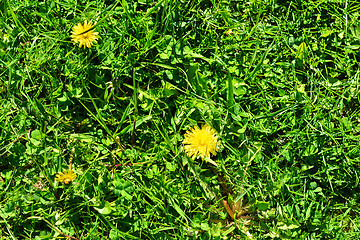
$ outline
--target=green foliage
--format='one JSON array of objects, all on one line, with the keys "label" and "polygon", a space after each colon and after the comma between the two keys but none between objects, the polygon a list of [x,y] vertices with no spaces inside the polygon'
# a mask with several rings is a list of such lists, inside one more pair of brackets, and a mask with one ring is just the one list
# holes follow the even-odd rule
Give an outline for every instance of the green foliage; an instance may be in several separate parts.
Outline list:
[{"label": "green foliage", "polygon": [[[50,239],[70,237],[74,239],[342,239],[356,239],[360,238],[359,199],[359,130],[359,44],[360,38],[359,3],[353,0],[343,1],[207,1],[134,0],[112,1],[27,1],[4,0],[0,5],[0,239]],[[187,158],[182,143],[183,135],[191,126],[210,124],[221,138],[220,152],[211,158],[216,164]],[[79,48],[71,42],[70,34],[72,27],[87,20],[96,23],[99,42],[89,49]],[[78,176],[69,184],[57,183],[54,176],[70,166]]]}]

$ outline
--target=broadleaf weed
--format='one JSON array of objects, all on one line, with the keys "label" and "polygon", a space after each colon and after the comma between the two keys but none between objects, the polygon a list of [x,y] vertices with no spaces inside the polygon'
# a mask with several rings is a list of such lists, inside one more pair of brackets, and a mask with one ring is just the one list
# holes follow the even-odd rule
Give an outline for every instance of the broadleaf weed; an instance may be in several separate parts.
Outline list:
[{"label": "broadleaf weed", "polygon": [[[130,0],[114,1],[21,1],[7,0],[0,3],[0,220],[0,239],[51,239],[64,237],[74,239],[324,239],[359,239],[359,122],[359,13],[360,5],[356,0],[336,1],[169,1]],[[91,48],[81,49],[71,42],[71,28],[86,21],[94,24],[88,33],[96,28],[98,38]],[[183,143],[187,130],[207,124],[210,133],[196,136],[195,150],[208,145],[203,158],[190,158]],[[219,146],[212,143],[211,139],[218,139]]]}]

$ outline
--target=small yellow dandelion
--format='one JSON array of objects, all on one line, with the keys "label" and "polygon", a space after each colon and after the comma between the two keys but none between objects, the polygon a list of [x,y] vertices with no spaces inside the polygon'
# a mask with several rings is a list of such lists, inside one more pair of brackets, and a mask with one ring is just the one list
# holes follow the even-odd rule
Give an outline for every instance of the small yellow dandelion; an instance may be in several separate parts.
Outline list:
[{"label": "small yellow dandelion", "polygon": [[76,172],[75,174],[72,170],[68,170],[68,171],[64,169],[63,172],[59,172],[56,176],[55,180],[59,181],[60,182],[65,182],[63,183],[67,184],[71,181],[75,179],[77,177]]},{"label": "small yellow dandelion", "polygon": [[91,48],[91,46],[95,41],[96,43],[98,38],[97,36],[99,33],[92,30],[88,30],[91,29],[93,27],[92,23],[88,23],[86,19],[83,26],[80,23],[72,28],[72,32],[71,39],[74,43],[75,44],[79,43],[79,47],[81,48],[82,46],[86,47]]},{"label": "small yellow dandelion", "polygon": [[206,123],[201,129],[197,126],[189,130],[185,133],[183,142],[185,151],[188,156],[193,158],[197,158],[201,157],[204,160],[206,158],[210,159],[210,153],[216,156],[216,153],[219,149],[220,141],[218,141],[218,137],[214,129]]}]

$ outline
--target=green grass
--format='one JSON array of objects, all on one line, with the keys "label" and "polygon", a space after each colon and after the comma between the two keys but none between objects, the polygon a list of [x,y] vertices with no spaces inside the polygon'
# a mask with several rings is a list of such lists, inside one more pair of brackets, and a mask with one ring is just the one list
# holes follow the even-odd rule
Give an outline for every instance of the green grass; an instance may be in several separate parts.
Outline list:
[{"label": "green grass", "polygon": [[[359,94],[360,2],[353,0],[293,1],[227,1],[203,0],[193,1],[167,0],[109,1],[105,0],[25,1],[3,0],[0,4],[0,239],[127,239],[360,239],[359,148],[360,115]],[[194,161],[186,156],[181,142],[187,129],[209,123],[221,137],[221,148],[217,155],[212,157],[218,166],[198,159]],[[73,26],[86,20],[97,23],[98,43],[87,50],[71,43],[70,32]],[[56,184],[55,177],[60,170],[69,168],[69,163],[78,176],[71,184]]]}]

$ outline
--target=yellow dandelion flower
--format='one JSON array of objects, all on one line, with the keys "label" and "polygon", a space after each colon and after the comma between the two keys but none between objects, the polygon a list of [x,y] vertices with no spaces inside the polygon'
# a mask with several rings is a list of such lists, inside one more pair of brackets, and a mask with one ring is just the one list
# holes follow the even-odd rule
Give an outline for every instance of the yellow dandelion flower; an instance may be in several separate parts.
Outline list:
[{"label": "yellow dandelion flower", "polygon": [[206,123],[201,129],[197,126],[189,130],[185,133],[183,142],[185,151],[188,156],[193,158],[197,158],[201,157],[203,160],[206,158],[210,159],[210,153],[216,156],[216,152],[219,150],[220,140],[218,142],[218,137],[214,129]]},{"label": "yellow dandelion flower", "polygon": [[63,172],[59,172],[56,176],[55,180],[59,181],[60,182],[65,182],[63,183],[67,184],[71,181],[75,179],[77,177],[76,172],[75,174],[72,170],[68,170],[68,171],[64,169]]},{"label": "yellow dandelion flower", "polygon": [[98,38],[97,36],[99,33],[92,30],[88,30],[91,29],[93,27],[92,23],[88,23],[86,19],[83,26],[80,23],[72,28],[72,32],[71,39],[74,43],[75,44],[79,43],[79,47],[81,48],[82,46],[86,47],[91,48],[91,46],[95,41],[96,43]]}]

